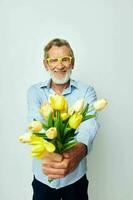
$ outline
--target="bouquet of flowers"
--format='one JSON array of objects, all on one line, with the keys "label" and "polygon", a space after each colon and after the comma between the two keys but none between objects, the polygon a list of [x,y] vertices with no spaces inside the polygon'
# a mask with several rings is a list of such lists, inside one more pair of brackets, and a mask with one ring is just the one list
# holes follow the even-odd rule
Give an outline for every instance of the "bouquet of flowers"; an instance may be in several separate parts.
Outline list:
[{"label": "bouquet of flowers", "polygon": [[39,110],[44,119],[44,122],[41,122],[35,119],[31,122],[29,123],[28,128],[28,132],[18,138],[20,142],[29,144],[33,146],[31,153],[31,156],[36,158],[41,159],[44,157],[44,153],[47,152],[54,152],[61,153],[75,146],[78,142],[77,140],[76,142],[76,130],[83,121],[96,117],[96,115],[94,114],[89,114],[93,111],[97,112],[102,110],[107,104],[107,100],[103,99],[97,101],[91,106],[83,99],[78,100],[72,107],[68,108],[68,103],[64,96],[62,96],[55,94],[57,95],[50,95],[48,101],[43,103]]}]

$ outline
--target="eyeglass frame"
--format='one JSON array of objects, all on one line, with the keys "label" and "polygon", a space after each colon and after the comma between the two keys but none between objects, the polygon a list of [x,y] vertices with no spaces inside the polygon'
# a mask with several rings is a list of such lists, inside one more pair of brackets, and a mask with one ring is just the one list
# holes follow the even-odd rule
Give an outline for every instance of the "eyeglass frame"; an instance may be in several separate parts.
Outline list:
[{"label": "eyeglass frame", "polygon": [[[67,57],[68,58],[70,59],[70,65],[72,62],[73,57],[71,56],[64,56],[62,57],[52,58],[50,57],[46,59],[48,63],[48,64],[51,68],[50,62],[49,64],[50,59],[57,59],[58,61],[56,66],[55,67],[60,63],[62,64],[62,59]],[[63,65],[66,67],[68,66]]]}]

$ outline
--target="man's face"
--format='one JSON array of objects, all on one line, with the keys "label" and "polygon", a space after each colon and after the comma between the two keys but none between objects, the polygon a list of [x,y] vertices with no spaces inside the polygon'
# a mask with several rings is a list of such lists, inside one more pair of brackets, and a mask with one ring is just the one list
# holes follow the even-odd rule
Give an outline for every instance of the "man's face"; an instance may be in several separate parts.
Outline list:
[{"label": "man's face", "polygon": [[48,56],[49,58],[44,62],[46,70],[49,71],[50,74],[53,81],[58,84],[62,84],[66,83],[70,79],[71,71],[73,67],[72,63],[71,65],[72,59],[70,55],[70,49],[68,47],[64,46],[59,46],[61,47],[56,46],[52,46],[50,50],[48,52]]}]

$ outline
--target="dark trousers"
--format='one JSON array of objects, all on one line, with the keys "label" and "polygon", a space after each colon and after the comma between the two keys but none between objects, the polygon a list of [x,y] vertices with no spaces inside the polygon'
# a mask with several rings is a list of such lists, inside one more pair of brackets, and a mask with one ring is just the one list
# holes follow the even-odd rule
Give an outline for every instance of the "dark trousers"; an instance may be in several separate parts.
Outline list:
[{"label": "dark trousers", "polygon": [[33,183],[32,181],[33,193],[33,200],[88,200],[88,188],[89,180],[88,182],[87,178],[85,174],[83,177],[76,182],[72,184],[59,189],[55,189],[48,186],[40,182],[34,178]]}]

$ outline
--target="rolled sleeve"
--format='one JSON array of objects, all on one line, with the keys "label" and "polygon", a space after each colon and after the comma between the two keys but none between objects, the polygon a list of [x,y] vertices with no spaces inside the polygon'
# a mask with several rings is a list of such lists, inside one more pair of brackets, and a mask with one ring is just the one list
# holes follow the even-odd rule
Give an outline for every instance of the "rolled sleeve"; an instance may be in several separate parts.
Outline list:
[{"label": "rolled sleeve", "polygon": [[28,89],[27,94],[27,100],[28,114],[27,119],[28,117],[28,122],[30,122],[34,120],[35,119],[41,121],[43,121],[43,118],[39,112],[39,109],[41,105],[41,102],[39,97],[38,92],[35,86],[32,86]]}]

